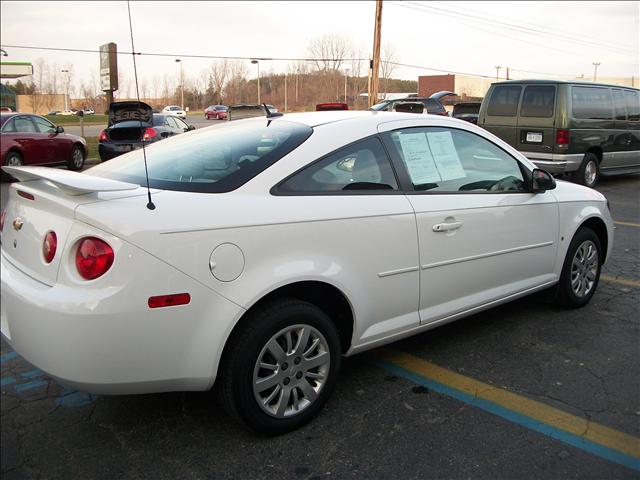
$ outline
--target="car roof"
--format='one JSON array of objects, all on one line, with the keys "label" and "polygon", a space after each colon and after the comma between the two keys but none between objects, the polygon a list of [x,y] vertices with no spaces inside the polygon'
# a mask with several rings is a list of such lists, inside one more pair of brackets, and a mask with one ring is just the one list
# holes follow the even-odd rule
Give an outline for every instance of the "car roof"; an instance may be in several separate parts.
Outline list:
[{"label": "car roof", "polygon": [[574,81],[556,80],[525,79],[523,80],[511,80],[491,83],[494,85],[507,85],[511,84],[515,85],[528,84],[539,85],[546,84],[544,85],[555,84],[562,84],[586,86],[600,86],[634,90],[640,90],[640,89],[634,87],[628,86],[609,84],[578,80]]},{"label": "car roof", "polygon": [[[389,112],[362,110],[335,110],[333,111],[325,111],[284,114],[283,116],[271,118],[270,120],[279,121],[290,121],[306,125],[312,128],[317,126],[330,124],[338,122],[360,119],[364,121],[368,120],[373,124],[377,124],[389,121],[408,120],[416,120],[422,114],[411,113]],[[430,115],[430,118],[437,117],[446,122],[446,117]]]}]

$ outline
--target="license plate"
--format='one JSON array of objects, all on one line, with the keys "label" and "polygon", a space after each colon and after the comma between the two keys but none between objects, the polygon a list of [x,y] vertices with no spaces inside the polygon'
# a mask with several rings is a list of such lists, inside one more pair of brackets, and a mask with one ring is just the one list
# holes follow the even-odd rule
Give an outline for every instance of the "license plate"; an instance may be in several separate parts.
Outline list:
[{"label": "license plate", "polygon": [[117,146],[117,150],[121,152],[128,152],[132,150],[132,145],[128,144],[124,144],[126,145],[121,145]]},{"label": "license plate", "polygon": [[532,143],[541,143],[543,139],[543,137],[542,133],[536,132],[527,132],[526,137],[526,141]]}]

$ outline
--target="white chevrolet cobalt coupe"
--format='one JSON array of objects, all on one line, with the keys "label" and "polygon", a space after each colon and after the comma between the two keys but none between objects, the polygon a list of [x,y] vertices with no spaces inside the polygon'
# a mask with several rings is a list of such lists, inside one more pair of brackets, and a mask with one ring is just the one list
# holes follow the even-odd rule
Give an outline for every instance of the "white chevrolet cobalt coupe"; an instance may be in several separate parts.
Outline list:
[{"label": "white chevrolet cobalt coupe", "polygon": [[227,411],[253,429],[270,434],[284,433],[305,424],[319,412],[335,385],[342,357],[370,349],[543,289],[551,289],[560,305],[582,307],[595,293],[602,265],[612,250],[613,226],[606,199],[595,190],[555,180],[503,141],[472,124],[447,117],[386,112],[344,111],[307,113],[239,120],[190,132],[110,160],[83,173],[39,167],[3,167],[20,181],[12,184],[2,227],[1,332],[18,354],[59,381],[85,391],[108,394],[210,389],[215,383]]}]

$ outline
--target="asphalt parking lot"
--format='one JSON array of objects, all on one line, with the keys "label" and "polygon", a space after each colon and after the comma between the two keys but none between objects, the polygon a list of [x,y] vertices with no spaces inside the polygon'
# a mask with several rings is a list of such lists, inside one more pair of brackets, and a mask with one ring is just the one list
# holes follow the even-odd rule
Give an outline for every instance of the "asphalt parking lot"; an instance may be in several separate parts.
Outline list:
[{"label": "asphalt parking lot", "polygon": [[541,295],[526,298],[346,360],[335,392],[320,416],[300,431],[270,439],[244,430],[220,410],[210,393],[174,393],[115,397],[95,396],[67,389],[21,358],[3,341],[1,351],[1,471],[3,479],[41,478],[248,479],[274,478],[285,479],[363,478],[370,479],[474,478],[589,479],[640,478],[640,175],[603,178],[598,188],[609,198],[616,227],[614,252],[604,267],[600,285],[590,304],[579,310],[565,310],[545,302]]}]

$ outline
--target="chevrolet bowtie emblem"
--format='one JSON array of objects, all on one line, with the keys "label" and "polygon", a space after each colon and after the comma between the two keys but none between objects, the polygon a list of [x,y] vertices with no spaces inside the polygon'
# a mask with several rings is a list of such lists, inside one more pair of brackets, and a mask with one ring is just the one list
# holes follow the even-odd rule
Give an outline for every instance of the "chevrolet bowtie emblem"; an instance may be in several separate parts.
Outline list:
[{"label": "chevrolet bowtie emblem", "polygon": [[13,227],[16,231],[19,231],[22,227],[24,223],[22,219],[18,217],[14,219],[12,223]]}]

